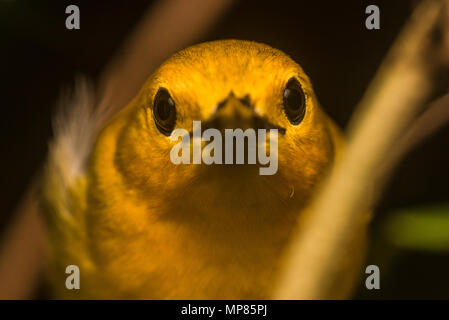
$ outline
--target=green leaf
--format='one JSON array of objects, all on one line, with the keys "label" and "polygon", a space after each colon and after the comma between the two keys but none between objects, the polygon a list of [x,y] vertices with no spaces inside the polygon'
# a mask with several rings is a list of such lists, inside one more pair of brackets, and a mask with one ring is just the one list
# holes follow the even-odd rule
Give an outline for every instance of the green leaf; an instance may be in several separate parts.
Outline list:
[{"label": "green leaf", "polygon": [[436,205],[436,206],[416,208],[412,209],[405,209],[390,213],[391,217],[387,219],[384,230],[386,239],[394,246],[401,249],[418,250],[445,252],[449,252],[449,205]]}]

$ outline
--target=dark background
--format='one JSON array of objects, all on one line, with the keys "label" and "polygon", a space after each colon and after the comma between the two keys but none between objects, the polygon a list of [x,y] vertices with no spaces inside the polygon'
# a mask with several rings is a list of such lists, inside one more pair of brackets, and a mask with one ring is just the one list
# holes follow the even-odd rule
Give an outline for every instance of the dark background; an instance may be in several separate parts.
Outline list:
[{"label": "dark background", "polygon": [[[0,182],[1,209],[0,214],[0,230],[4,230],[28,184],[45,159],[48,141],[51,136],[51,115],[62,88],[70,86],[76,74],[85,74],[95,79],[136,23],[151,1],[117,1],[107,0],[85,1],[26,1],[0,0],[1,85],[0,148],[0,166],[2,170]],[[200,41],[229,38],[253,40],[266,43],[287,53],[303,67],[312,80],[318,97],[324,108],[342,127],[346,126],[353,110],[398,32],[410,14],[415,1],[326,1],[246,0],[237,2]],[[377,228],[392,209],[449,202],[449,128],[446,127],[414,151],[402,162],[388,186],[377,208],[372,230],[372,243],[376,243]],[[370,292],[360,287],[358,298],[449,298],[449,255],[412,252],[404,252],[381,283],[382,290]],[[65,28],[65,7],[70,4],[78,5],[81,12],[81,30],[71,31]],[[365,25],[365,9],[371,3],[380,7],[381,30],[366,30]],[[381,264],[372,249],[367,264]]]}]

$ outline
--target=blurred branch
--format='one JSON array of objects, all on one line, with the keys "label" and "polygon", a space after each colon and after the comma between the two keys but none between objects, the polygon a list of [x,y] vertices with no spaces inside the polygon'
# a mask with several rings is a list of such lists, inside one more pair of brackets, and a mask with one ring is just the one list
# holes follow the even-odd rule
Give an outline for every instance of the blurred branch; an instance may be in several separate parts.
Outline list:
[{"label": "blurred branch", "polygon": [[1,240],[0,255],[0,299],[22,299],[29,298],[34,292],[38,284],[38,277],[41,273],[41,269],[45,265],[46,257],[46,244],[45,229],[41,220],[36,192],[36,186],[34,183],[29,189],[26,195],[17,210],[14,220]]},{"label": "blurred branch", "polygon": [[400,139],[388,157],[387,161],[380,167],[380,171],[385,171],[385,174],[393,169],[398,163],[408,152],[421,143],[434,133],[443,127],[449,121],[449,92],[447,94],[432,102],[428,107],[410,127]]},{"label": "blurred branch", "polygon": [[182,0],[157,1],[155,6],[146,13],[123,47],[111,61],[100,79],[99,86],[99,112],[106,110],[109,115],[116,113],[119,109],[125,106],[134,98],[145,81],[158,65],[170,55],[184,46],[189,45],[205,33],[228,8],[234,0],[192,0],[188,1]]},{"label": "blurred branch", "polygon": [[379,189],[391,170],[378,170],[389,157],[391,150],[395,148],[395,144],[413,122],[432,94],[433,78],[440,69],[447,66],[447,49],[443,59],[432,53],[441,48],[441,44],[434,44],[432,35],[436,31],[442,31],[444,40],[448,38],[449,28],[438,29],[447,17],[448,1],[428,0],[419,3],[414,12],[387,56],[359,105],[351,122],[347,148],[335,165],[330,176],[308,208],[309,218],[307,228],[301,228],[294,236],[286,256],[286,263],[274,295],[275,299],[325,299],[331,296],[330,290],[338,280],[337,262],[343,256],[348,245],[353,239],[353,230],[364,228],[362,215],[370,211],[379,193]]},{"label": "blurred branch", "polygon": [[[98,112],[105,115],[104,122],[113,114],[123,107],[133,98],[144,81],[160,62],[173,52],[188,44],[198,38],[211,27],[230,4],[233,0],[193,0],[189,1],[181,0],[160,0],[144,14],[142,20],[128,38],[119,52],[112,60],[100,77],[98,95]],[[45,232],[34,183],[21,201],[14,215],[12,224],[8,227],[5,237],[1,242],[0,261],[0,298],[13,299],[31,298],[38,281],[38,277],[41,273],[45,256],[44,247]]]}]

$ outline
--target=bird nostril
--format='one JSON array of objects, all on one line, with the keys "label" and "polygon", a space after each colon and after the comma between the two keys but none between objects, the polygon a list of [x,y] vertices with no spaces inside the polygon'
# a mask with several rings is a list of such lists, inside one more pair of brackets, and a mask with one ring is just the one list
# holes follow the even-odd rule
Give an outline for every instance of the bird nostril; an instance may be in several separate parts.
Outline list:
[{"label": "bird nostril", "polygon": [[242,103],[242,105],[249,108],[253,108],[253,106],[251,104],[250,96],[248,95],[246,95],[242,98],[238,100]]},{"label": "bird nostril", "polygon": [[215,112],[217,112],[221,109],[224,108],[227,103],[227,99],[228,101],[227,97],[226,99],[222,101],[219,103],[218,104],[216,109]]}]

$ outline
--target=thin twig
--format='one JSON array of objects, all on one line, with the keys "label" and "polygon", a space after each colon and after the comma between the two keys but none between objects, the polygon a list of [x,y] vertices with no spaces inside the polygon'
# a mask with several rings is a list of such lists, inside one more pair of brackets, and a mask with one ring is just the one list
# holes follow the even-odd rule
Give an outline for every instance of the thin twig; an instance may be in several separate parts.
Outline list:
[{"label": "thin twig", "polygon": [[391,152],[385,162],[380,169],[380,176],[386,176],[388,172],[391,172],[396,165],[403,159],[405,155],[443,127],[449,120],[449,92],[443,96],[432,102],[413,124],[411,126],[399,140],[396,144],[395,148],[391,150]]},{"label": "thin twig", "polygon": [[17,211],[14,221],[9,227],[2,239],[0,251],[0,299],[23,299],[28,298],[33,294],[38,282],[38,278],[41,268],[45,265],[46,255],[45,229],[41,220],[36,193],[36,185],[32,185],[29,189]]},{"label": "thin twig", "polygon": [[99,107],[99,112],[104,112],[104,108],[111,115],[115,114],[118,110],[127,105],[138,92],[144,82],[159,64],[174,52],[200,38],[220,17],[232,4],[233,0],[192,0],[188,1],[182,0],[168,0],[157,2],[143,17],[122,48],[111,61],[99,81]]},{"label": "thin twig", "polygon": [[378,193],[376,189],[384,177],[378,176],[378,168],[394,145],[422,108],[432,92],[432,69],[429,64],[434,62],[424,57],[430,47],[429,38],[437,23],[444,5],[448,1],[428,0],[419,4],[382,65],[358,107],[352,121],[347,148],[335,165],[329,178],[307,210],[311,214],[306,228],[299,229],[294,236],[286,256],[286,262],[274,295],[274,299],[325,299],[333,296],[330,291],[338,280],[338,264],[355,232],[367,226],[362,225],[362,215],[369,211]]}]

